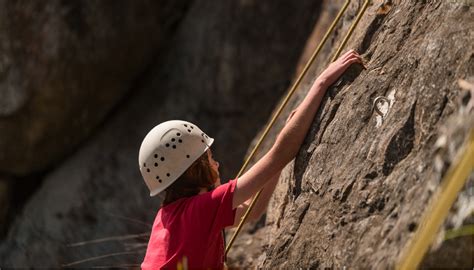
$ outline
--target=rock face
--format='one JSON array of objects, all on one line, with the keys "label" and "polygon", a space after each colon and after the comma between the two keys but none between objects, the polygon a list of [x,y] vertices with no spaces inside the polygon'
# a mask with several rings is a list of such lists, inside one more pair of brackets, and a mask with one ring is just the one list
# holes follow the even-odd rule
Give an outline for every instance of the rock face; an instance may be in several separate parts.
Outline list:
[{"label": "rock face", "polygon": [[[98,131],[71,156],[45,175],[41,186],[28,201],[10,228],[6,237],[0,245],[0,266],[5,267],[15,267],[56,268],[66,264],[72,267],[113,266],[139,264],[143,258],[148,234],[160,202],[159,197],[150,199],[138,169],[138,150],[142,139],[151,128],[160,122],[171,119],[183,119],[193,122],[216,139],[214,150],[215,155],[222,165],[222,179],[231,178],[235,175],[246,148],[282,93],[287,88],[299,55],[318,15],[320,3],[316,1],[268,1],[192,1],[185,14],[174,27],[174,32],[168,36],[159,54],[146,74],[131,86],[132,92]],[[78,242],[113,236],[122,236],[105,241],[85,244]],[[72,264],[77,261],[110,254],[114,256]]]},{"label": "rock face", "polygon": [[[438,179],[439,173],[433,163],[436,139],[440,128],[451,115],[458,114],[460,109],[459,99],[463,92],[457,83],[459,79],[465,79],[474,75],[474,5],[469,1],[412,1],[374,1],[357,27],[346,48],[354,48],[365,57],[368,68],[352,67],[339,82],[329,89],[299,154],[284,170],[267,215],[266,226],[267,240],[260,244],[264,251],[255,266],[271,269],[324,268],[341,268],[381,269],[394,268],[399,255],[417,227],[427,204],[433,193],[433,179]],[[350,6],[332,41],[326,47],[309,76],[310,81],[327,65],[327,61],[357,13],[362,0]],[[303,97],[311,84],[307,81],[285,111],[268,139],[272,141],[289,113]],[[371,107],[377,96],[385,96],[392,101],[384,118],[377,115]],[[469,247],[457,245],[459,256],[471,258],[470,263],[461,266],[472,268],[472,240]],[[341,6],[341,2],[326,1],[322,9]],[[464,124],[473,128],[472,112]],[[260,152],[260,156],[271,146],[268,142]],[[466,261],[453,258],[451,263]],[[245,242],[239,248],[246,249]]]},{"label": "rock face", "polygon": [[175,26],[190,5],[190,1],[116,1],[112,3],[101,1],[94,2],[46,1],[7,1],[1,0],[0,6],[0,172],[21,176],[49,168],[74,149],[100,124],[115,105],[119,102],[149,65],[166,37]]}]

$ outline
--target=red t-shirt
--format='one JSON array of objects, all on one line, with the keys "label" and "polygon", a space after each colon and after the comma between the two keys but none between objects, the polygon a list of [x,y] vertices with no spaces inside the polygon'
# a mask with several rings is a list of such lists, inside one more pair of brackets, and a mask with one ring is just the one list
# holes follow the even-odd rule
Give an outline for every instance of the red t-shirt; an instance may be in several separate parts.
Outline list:
[{"label": "red t-shirt", "polygon": [[140,267],[145,270],[152,269],[176,269],[177,263],[183,261],[183,256],[187,258],[188,269],[222,269],[224,261],[224,242],[222,232],[224,228],[234,223],[235,211],[231,208],[236,181],[232,180],[211,191],[191,197],[180,199],[161,208],[158,212],[154,222],[145,257]]}]

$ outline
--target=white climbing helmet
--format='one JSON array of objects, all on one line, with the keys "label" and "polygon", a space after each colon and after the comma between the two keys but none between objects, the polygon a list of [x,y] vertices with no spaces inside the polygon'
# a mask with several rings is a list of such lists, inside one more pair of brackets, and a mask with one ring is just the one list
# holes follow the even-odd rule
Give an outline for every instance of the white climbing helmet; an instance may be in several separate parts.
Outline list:
[{"label": "white climbing helmet", "polygon": [[141,145],[139,152],[139,167],[144,180],[150,191],[150,196],[154,196],[166,189],[169,186],[193,164],[212,144],[214,139],[209,137],[195,125],[189,122],[178,120],[170,120],[162,123],[154,127],[145,137]]}]

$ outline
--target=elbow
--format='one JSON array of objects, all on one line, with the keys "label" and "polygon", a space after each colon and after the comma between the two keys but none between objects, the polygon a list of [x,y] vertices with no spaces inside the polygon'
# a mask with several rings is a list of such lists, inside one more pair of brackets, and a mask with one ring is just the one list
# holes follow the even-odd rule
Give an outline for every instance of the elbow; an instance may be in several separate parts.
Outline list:
[{"label": "elbow", "polygon": [[266,207],[265,209],[262,209],[258,211],[255,211],[251,212],[250,216],[249,217],[249,222],[256,222],[260,220],[263,216],[266,211]]},{"label": "elbow", "polygon": [[263,213],[257,213],[259,214],[254,214],[250,216],[249,217],[247,221],[247,223],[254,222],[256,222],[260,220],[263,215]]}]

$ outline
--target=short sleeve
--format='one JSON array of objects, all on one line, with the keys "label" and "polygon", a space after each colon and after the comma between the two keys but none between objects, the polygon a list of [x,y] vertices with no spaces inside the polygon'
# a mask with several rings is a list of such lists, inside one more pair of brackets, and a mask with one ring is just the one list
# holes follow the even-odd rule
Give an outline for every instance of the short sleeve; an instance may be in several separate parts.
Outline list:
[{"label": "short sleeve", "polygon": [[204,226],[211,229],[211,231],[219,231],[226,227],[231,225],[234,223],[235,213],[235,209],[232,209],[232,205],[234,190],[235,190],[236,180],[231,180],[227,183],[219,186],[213,190],[193,197],[192,201],[189,205],[189,210],[193,213],[192,215]]}]

